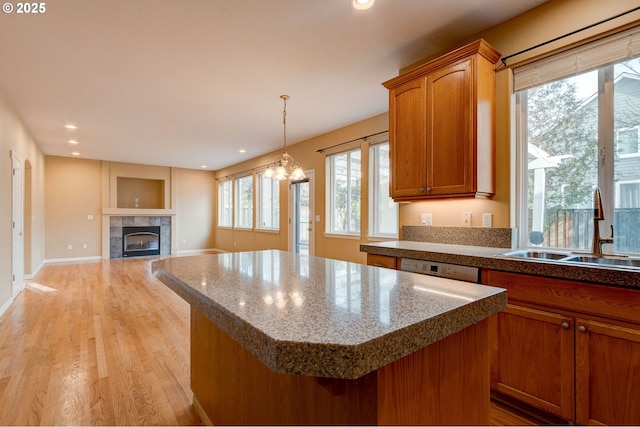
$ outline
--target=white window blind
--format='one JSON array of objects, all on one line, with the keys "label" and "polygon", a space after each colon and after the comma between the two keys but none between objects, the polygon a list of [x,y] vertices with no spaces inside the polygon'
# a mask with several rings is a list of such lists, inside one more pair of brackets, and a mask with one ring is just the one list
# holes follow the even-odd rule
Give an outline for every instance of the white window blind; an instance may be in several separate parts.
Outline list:
[{"label": "white window blind", "polygon": [[516,92],[564,78],[576,75],[640,55],[640,27],[635,27],[582,45],[514,69],[514,88]]}]

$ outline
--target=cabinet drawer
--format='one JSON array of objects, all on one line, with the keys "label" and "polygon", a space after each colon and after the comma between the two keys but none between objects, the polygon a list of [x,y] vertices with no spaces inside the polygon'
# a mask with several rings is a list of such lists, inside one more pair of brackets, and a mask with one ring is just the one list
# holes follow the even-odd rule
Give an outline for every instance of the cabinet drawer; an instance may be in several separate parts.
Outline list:
[{"label": "cabinet drawer", "polygon": [[387,256],[367,253],[367,264],[373,266],[383,267],[393,269],[397,269],[397,257]]},{"label": "cabinet drawer", "polygon": [[508,289],[509,302],[518,301],[558,308],[575,312],[580,312],[640,324],[640,290],[619,288],[603,285],[591,284],[573,281],[489,270],[487,271],[486,284]]}]

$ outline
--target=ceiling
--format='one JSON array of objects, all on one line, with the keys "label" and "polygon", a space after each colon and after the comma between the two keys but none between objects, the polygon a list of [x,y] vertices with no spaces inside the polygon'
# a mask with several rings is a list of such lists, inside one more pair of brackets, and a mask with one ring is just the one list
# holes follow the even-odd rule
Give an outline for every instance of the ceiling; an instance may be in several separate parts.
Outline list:
[{"label": "ceiling", "polygon": [[[397,75],[399,69],[545,2],[541,0],[379,0],[367,11],[354,10],[349,0],[48,0],[43,14],[1,14],[0,23],[0,88],[46,155],[69,156],[75,150],[82,158],[181,167],[218,169],[282,148],[282,94],[291,95],[287,105],[287,141],[289,145],[387,111],[387,92],[380,83]],[[64,127],[70,123],[79,127],[73,131]],[[66,142],[72,138],[79,143],[74,146]]]}]

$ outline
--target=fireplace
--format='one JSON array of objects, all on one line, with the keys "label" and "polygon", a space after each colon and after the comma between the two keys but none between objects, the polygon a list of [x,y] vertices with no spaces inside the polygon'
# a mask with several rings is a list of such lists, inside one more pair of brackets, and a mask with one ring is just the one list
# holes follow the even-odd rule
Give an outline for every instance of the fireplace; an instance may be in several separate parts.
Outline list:
[{"label": "fireplace", "polygon": [[160,255],[160,234],[161,236],[160,226],[128,226],[126,227],[122,227],[122,240],[123,244],[122,249],[122,256],[125,257]]}]

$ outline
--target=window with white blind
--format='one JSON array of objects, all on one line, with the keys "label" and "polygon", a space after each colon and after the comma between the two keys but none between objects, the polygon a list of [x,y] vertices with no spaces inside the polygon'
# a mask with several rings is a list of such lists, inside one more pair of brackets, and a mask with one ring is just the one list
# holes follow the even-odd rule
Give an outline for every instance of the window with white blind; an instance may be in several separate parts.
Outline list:
[{"label": "window with white blind", "polygon": [[280,185],[280,181],[265,176],[263,172],[256,174],[257,191],[256,193],[257,219],[257,229],[272,230],[278,230],[280,221],[280,198],[279,194]]},{"label": "window with white blind", "polygon": [[360,148],[355,150],[326,156],[327,179],[326,192],[327,197],[326,208],[326,216],[328,220],[326,224],[326,233],[353,235],[360,235],[361,193],[361,175],[362,169]]},{"label": "window with white blind", "polygon": [[251,175],[250,175],[234,179],[235,187],[235,228],[251,229],[253,226],[253,176]]},{"label": "window with white blind", "polygon": [[637,184],[640,180],[640,157],[638,153],[638,128],[640,124],[640,29],[632,29],[514,69],[514,80],[518,110],[519,190],[519,224],[522,246],[539,246],[586,250],[591,248],[593,224],[593,195],[595,186],[600,187],[605,211],[605,221],[600,227],[604,237],[609,224],[614,225],[614,246],[605,245],[604,250],[608,252],[640,253],[640,207]]},{"label": "window with white blind", "polygon": [[389,142],[382,142],[384,143],[372,144],[369,149],[369,236],[373,237],[392,238],[398,238],[398,205],[389,195],[390,178],[389,159]]},{"label": "window with white blind", "polygon": [[223,227],[232,227],[233,215],[232,180],[226,180],[218,183],[218,226]]}]

